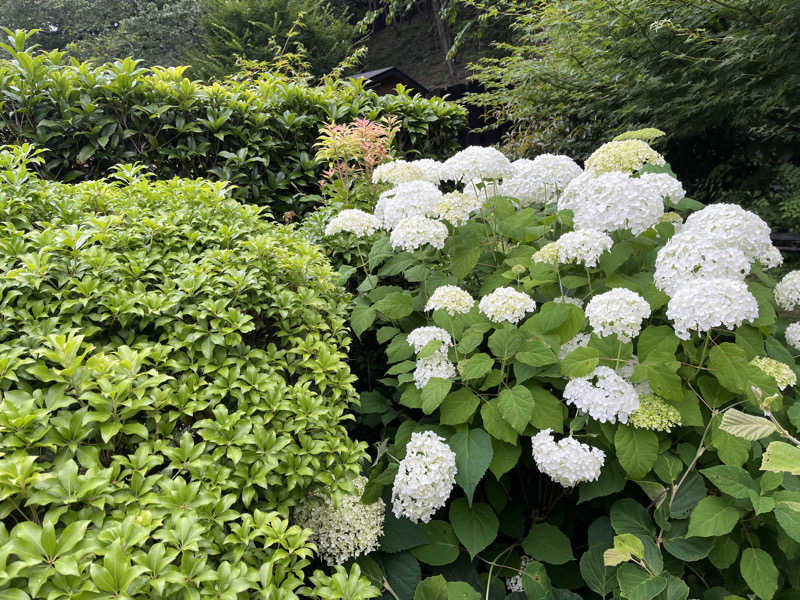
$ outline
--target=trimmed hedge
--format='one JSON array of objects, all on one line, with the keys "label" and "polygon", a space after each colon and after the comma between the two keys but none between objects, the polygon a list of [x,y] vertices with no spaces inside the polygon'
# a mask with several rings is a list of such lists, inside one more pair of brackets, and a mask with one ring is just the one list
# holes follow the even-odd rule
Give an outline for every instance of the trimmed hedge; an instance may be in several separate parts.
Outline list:
[{"label": "trimmed hedge", "polygon": [[[66,185],[39,180],[28,170],[31,148],[0,151],[0,316],[0,597],[22,598],[118,597],[122,598],[239,597],[246,590],[265,598],[292,598],[303,593],[304,572],[315,552],[306,531],[288,524],[289,509],[309,493],[349,491],[365,454],[363,444],[350,440],[342,422],[355,394],[346,358],[349,336],[345,320],[348,297],[336,285],[327,259],[290,229],[263,219],[262,209],[230,199],[225,184],[196,180],[148,181],[131,170],[118,170],[115,180]],[[319,573],[314,581],[328,587],[330,578]]]},{"label": "trimmed hedge", "polygon": [[132,58],[96,67],[88,63],[67,63],[62,52],[37,53],[25,48],[28,37],[22,30],[8,34],[9,43],[3,46],[11,58],[0,65],[0,137],[8,144],[32,143],[49,150],[41,174],[49,179],[72,181],[103,177],[114,164],[139,161],[149,166],[159,178],[200,177],[227,180],[236,185],[235,196],[247,202],[268,206],[276,214],[289,210],[302,213],[302,196],[316,192],[322,166],[313,159],[320,127],[328,121],[343,122],[362,116],[374,120],[390,113],[398,117],[402,126],[397,139],[399,149],[437,158],[454,151],[459,131],[466,126],[466,110],[440,98],[426,99],[398,87],[398,95],[381,96],[350,80],[313,87],[267,75],[256,81],[229,81],[207,85],[184,78],[185,68],[141,68]]}]

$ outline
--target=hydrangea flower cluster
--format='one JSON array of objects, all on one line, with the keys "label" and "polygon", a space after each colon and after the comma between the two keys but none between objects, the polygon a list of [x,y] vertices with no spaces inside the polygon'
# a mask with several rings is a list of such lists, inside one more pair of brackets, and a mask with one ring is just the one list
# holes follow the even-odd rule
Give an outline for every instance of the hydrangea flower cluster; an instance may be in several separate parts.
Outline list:
[{"label": "hydrangea flower cluster", "polygon": [[437,217],[450,223],[454,226],[460,226],[467,222],[472,214],[478,211],[482,208],[484,202],[484,198],[470,191],[460,192],[455,191],[444,194],[442,198],[436,207],[435,212]]},{"label": "hydrangea flower cluster", "polygon": [[755,366],[775,380],[782,392],[786,387],[796,385],[797,381],[797,376],[790,366],[782,362],[764,356],[760,356],[752,359],[749,363]]},{"label": "hydrangea flower cluster", "polygon": [[690,330],[705,332],[715,327],[722,326],[731,329],[738,327],[745,321],[752,321],[758,317],[758,303],[743,281],[723,278],[713,278],[699,279],[695,278],[687,281],[677,288],[668,304],[666,315],[673,323],[676,336],[687,341],[690,337]]},{"label": "hydrangea flower cluster", "polygon": [[457,181],[465,181],[487,179],[500,179],[512,176],[514,171],[509,160],[499,151],[492,147],[470,146],[458,152],[443,163],[443,169],[449,179]]},{"label": "hydrangea flower cluster", "polygon": [[412,433],[411,439],[406,446],[406,455],[400,463],[392,488],[392,509],[397,518],[405,517],[415,523],[422,521],[427,523],[436,511],[445,505],[453,487],[457,470],[456,465],[456,456],[443,439],[431,431]]},{"label": "hydrangea flower cluster", "polygon": [[443,164],[435,160],[426,158],[413,161],[410,164],[417,169],[418,175],[417,179],[430,182],[438,185],[442,181],[446,180],[447,176]]},{"label": "hydrangea flower cluster", "polygon": [[421,170],[413,163],[403,160],[396,160],[378,165],[373,171],[372,178],[372,183],[388,183],[396,185],[424,179]]},{"label": "hydrangea flower cluster", "polygon": [[532,255],[532,261],[535,263],[542,263],[556,265],[559,263],[559,248],[557,242],[550,242],[541,248]]},{"label": "hydrangea flower cluster", "polygon": [[443,197],[442,193],[437,186],[429,182],[416,180],[409,182],[402,183],[391,189],[386,191],[381,194],[375,208],[374,215],[379,221],[383,229],[392,230],[404,219],[413,216],[431,216],[436,213],[436,209]]},{"label": "hydrangea flower cluster", "polygon": [[471,310],[475,302],[471,295],[466,291],[457,286],[451,285],[445,285],[437,288],[428,300],[425,307],[425,311],[441,309],[446,311],[451,316],[458,314],[466,314]]},{"label": "hydrangea flower cluster", "polygon": [[651,148],[646,142],[636,139],[613,141],[601,145],[585,162],[585,169],[600,173],[616,171],[634,172],[639,170],[646,164],[661,166],[665,164],[663,156]]},{"label": "hydrangea flower cluster", "polygon": [[442,249],[448,234],[447,226],[438,221],[417,215],[405,218],[398,223],[391,232],[390,241],[393,249],[400,249],[408,251],[414,251],[427,243],[437,249]]},{"label": "hydrangea flower cluster", "polygon": [[565,357],[579,347],[587,347],[591,337],[588,333],[578,333],[571,339],[561,345],[558,357],[560,361],[563,361]]},{"label": "hydrangea flower cluster", "polygon": [[524,318],[525,314],[536,309],[536,302],[526,294],[509,287],[500,287],[481,299],[479,305],[479,310],[491,320],[498,323],[507,322],[515,324]]},{"label": "hydrangea flower cluster", "polygon": [[645,396],[641,396],[639,407],[630,417],[630,424],[636,428],[649,430],[670,432],[675,426],[680,426],[682,422],[680,412],[661,398],[654,395],[649,395]]},{"label": "hydrangea flower cluster", "polygon": [[537,155],[532,161],[519,160],[512,163],[517,175],[538,179],[551,189],[563,191],[569,182],[583,172],[581,168],[576,162],[566,155],[546,154]]},{"label": "hydrangea flower cluster", "polygon": [[629,417],[639,406],[639,396],[632,384],[621,377],[611,368],[599,365],[588,377],[570,379],[564,389],[563,396],[566,402],[575,406],[579,411],[587,414],[596,421],[614,423],[618,420],[623,423],[627,423]]},{"label": "hydrangea flower cluster", "polygon": [[792,323],[785,329],[785,338],[787,342],[790,346],[796,350],[800,351],[800,323]]},{"label": "hydrangea flower cluster", "polygon": [[599,336],[617,335],[624,343],[639,335],[641,328],[642,321],[650,316],[651,310],[647,301],[638,294],[625,288],[616,288],[594,297],[590,300],[586,308],[586,315],[593,330]]},{"label": "hydrangea flower cluster", "polygon": [[331,236],[343,232],[351,233],[360,238],[373,235],[379,227],[378,219],[373,215],[357,209],[345,209],[335,216],[327,225],[325,231],[325,236]]},{"label": "hydrangea flower cluster", "polygon": [[426,346],[433,341],[442,341],[442,348],[446,349],[452,345],[452,340],[450,335],[445,329],[434,326],[423,326],[415,329],[410,332],[407,337],[408,344],[414,348],[415,353],[419,353]]},{"label": "hydrangea flower cluster", "polygon": [[800,306],[800,271],[796,270],[786,274],[774,288],[774,296],[777,303],[783,310],[790,311],[794,310]]},{"label": "hydrangea flower cluster", "polygon": [[531,438],[533,458],[539,470],[564,487],[572,487],[582,482],[595,481],[599,478],[606,454],[601,450],[582,443],[571,437],[563,438],[556,443],[553,437],[551,429],[544,429]]},{"label": "hydrangea flower cluster", "polygon": [[715,239],[692,230],[685,229],[672,237],[658,253],[655,265],[654,282],[656,287],[670,296],[686,281],[694,278],[717,277],[743,280],[750,270],[751,262],[739,248],[722,245]]},{"label": "hydrangea flower cluster", "polygon": [[558,262],[563,264],[575,261],[587,267],[593,267],[597,265],[597,261],[601,255],[613,247],[613,240],[606,233],[592,229],[582,229],[563,234],[555,243],[558,253]]},{"label": "hydrangea flower cluster", "polygon": [[446,353],[440,350],[430,356],[417,359],[416,366],[413,375],[416,388],[421,390],[432,378],[451,379],[457,375],[455,366],[448,358]]},{"label": "hydrangea flower cluster", "polygon": [[658,222],[664,211],[664,204],[657,190],[638,178],[633,178],[629,174],[617,171],[598,174],[588,171],[572,180],[558,200],[558,210],[570,210],[574,213],[574,229],[595,229],[607,232],[619,230],[629,230],[635,235],[639,235]]},{"label": "hydrangea flower cluster", "polygon": [[385,503],[380,499],[373,504],[365,505],[360,500],[367,482],[367,477],[359,477],[354,480],[355,493],[343,497],[339,506],[336,506],[330,498],[312,497],[294,509],[294,519],[297,524],[313,531],[311,539],[317,546],[321,557],[329,566],[340,565],[349,560],[377,550],[379,539],[383,534],[383,527],[385,512]]},{"label": "hydrangea flower cluster", "polygon": [[644,182],[656,191],[663,201],[674,205],[679,203],[685,196],[685,191],[680,181],[674,177],[666,173],[645,173],[640,176],[640,180]]}]

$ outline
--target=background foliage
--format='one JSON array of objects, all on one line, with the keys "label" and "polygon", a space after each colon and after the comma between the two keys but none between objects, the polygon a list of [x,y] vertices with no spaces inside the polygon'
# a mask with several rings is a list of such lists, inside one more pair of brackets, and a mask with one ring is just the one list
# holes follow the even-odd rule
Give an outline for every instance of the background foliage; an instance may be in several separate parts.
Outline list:
[{"label": "background foliage", "polygon": [[341,422],[355,395],[345,354],[350,340],[345,321],[347,301],[323,255],[283,226],[266,222],[260,209],[231,200],[224,184],[189,180],[150,182],[130,166],[119,168],[112,180],[66,185],[40,180],[26,168],[37,157],[28,147],[0,150],[2,311],[0,409],[0,595],[9,598],[239,598],[245,592],[264,598],[291,598],[301,595],[367,598],[373,593],[356,571],[305,578],[314,550],[307,532],[288,523],[289,510],[310,491],[347,492],[363,458],[363,444],[350,440]]}]

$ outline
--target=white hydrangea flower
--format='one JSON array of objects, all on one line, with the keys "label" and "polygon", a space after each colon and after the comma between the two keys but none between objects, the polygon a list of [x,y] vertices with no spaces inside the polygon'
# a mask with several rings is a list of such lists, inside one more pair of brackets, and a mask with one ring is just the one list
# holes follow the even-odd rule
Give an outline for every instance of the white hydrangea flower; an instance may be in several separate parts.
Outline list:
[{"label": "white hydrangea flower", "polygon": [[738,248],[751,260],[757,260],[766,267],[774,267],[780,265],[783,259],[779,251],[771,242],[769,226],[761,218],[737,205],[720,203],[707,206],[689,216],[684,224],[681,232],[696,232],[698,236],[706,236],[712,238],[721,246]]},{"label": "white hydrangea flower", "polygon": [[584,333],[578,333],[571,339],[561,345],[558,357],[561,362],[566,358],[566,356],[579,347],[587,347],[591,338],[590,334]]},{"label": "white hydrangea flower", "polygon": [[523,177],[515,177],[504,180],[498,187],[496,195],[506,196],[516,200],[516,206],[523,208],[531,206],[535,206],[539,207],[543,206],[550,200],[555,198],[555,192],[549,190],[544,182],[538,179]]},{"label": "white hydrangea flower", "polygon": [[788,325],[785,331],[785,337],[787,344],[796,350],[800,352],[800,323],[796,322]]},{"label": "white hydrangea flower", "polygon": [[442,348],[447,348],[452,345],[452,340],[450,335],[445,329],[434,326],[426,326],[416,328],[407,335],[407,343],[414,348],[415,353],[419,353],[429,342],[436,340],[442,342]]},{"label": "white hydrangea flower", "polygon": [[750,363],[775,380],[782,392],[786,387],[796,385],[797,381],[797,376],[790,366],[784,363],[765,356],[759,356],[752,359]]},{"label": "white hydrangea flower", "polygon": [[583,229],[563,234],[555,243],[558,250],[558,263],[569,263],[575,261],[587,267],[593,267],[597,265],[597,261],[602,254],[612,248],[613,240],[606,233],[592,229]]},{"label": "white hydrangea flower", "polygon": [[469,181],[475,179],[500,179],[513,175],[513,169],[509,160],[499,151],[491,147],[469,146],[448,159],[443,163],[443,168],[448,178],[458,181]]},{"label": "white hydrangea flower", "polygon": [[330,566],[340,565],[349,560],[379,549],[379,539],[383,534],[383,527],[385,512],[385,505],[382,499],[368,505],[360,502],[367,481],[367,477],[358,477],[354,482],[355,494],[344,496],[339,506],[335,506],[331,498],[311,498],[294,509],[294,519],[297,524],[314,532],[310,539],[317,545],[321,558]]},{"label": "white hydrangea flower", "polygon": [[800,306],[800,270],[795,270],[786,274],[774,288],[774,296],[777,303],[783,310],[790,311],[794,310]]},{"label": "white hydrangea flower", "polygon": [[635,292],[625,288],[616,288],[592,298],[586,306],[586,315],[590,324],[596,334],[601,337],[616,334],[624,343],[639,335],[641,328],[642,321],[650,316],[651,311],[650,306],[645,299]]},{"label": "white hydrangea flower", "polygon": [[379,227],[378,219],[373,215],[357,209],[345,209],[335,216],[327,225],[325,231],[325,236],[331,236],[343,232],[353,233],[358,238],[371,236]]},{"label": "white hydrangea flower", "polygon": [[606,454],[601,450],[582,443],[571,437],[562,438],[557,444],[554,440],[551,429],[544,429],[531,438],[533,457],[538,469],[564,487],[573,487],[579,483],[584,482],[595,481],[599,478]]},{"label": "white hydrangea flower", "polygon": [[400,221],[412,216],[432,216],[436,214],[436,208],[443,197],[442,193],[433,183],[417,180],[399,184],[390,190],[381,193],[375,208],[375,215],[383,229],[391,230],[395,228]]},{"label": "white hydrangea flower", "polygon": [[377,166],[373,171],[372,178],[372,183],[389,183],[395,185],[425,179],[422,172],[415,164],[402,160],[395,160]]},{"label": "white hydrangea flower", "polygon": [[611,368],[599,365],[588,377],[570,379],[564,389],[563,396],[566,402],[575,406],[580,412],[585,413],[597,421],[615,423],[617,420],[626,424],[629,416],[639,407],[639,396],[633,385],[624,379]]},{"label": "white hydrangea flower", "polygon": [[512,166],[515,170],[515,177],[524,176],[541,180],[550,190],[558,192],[563,191],[571,180],[580,175],[583,171],[577,163],[566,155],[546,154],[537,155],[533,160],[521,159],[513,162]]},{"label": "white hydrangea flower", "polygon": [[584,303],[582,299],[572,297],[564,295],[559,297],[553,298],[552,302],[559,304],[571,304],[583,309]]},{"label": "white hydrangea flower", "polygon": [[456,370],[455,366],[448,358],[446,349],[440,349],[432,354],[431,356],[417,359],[416,366],[413,374],[415,385],[418,389],[423,389],[432,378],[450,379],[456,377]]},{"label": "white hydrangea flower", "polygon": [[431,159],[425,158],[412,161],[410,164],[415,168],[416,168],[419,175],[418,179],[430,182],[437,185],[442,181],[447,179],[445,170],[443,165],[441,162]]},{"label": "white hydrangea flower", "polygon": [[425,311],[441,309],[446,310],[451,317],[455,314],[467,314],[472,308],[475,301],[468,292],[457,286],[451,285],[444,285],[437,288],[428,300],[425,307]]},{"label": "white hydrangea flower", "polygon": [[743,281],[731,279],[707,278],[688,280],[678,287],[668,304],[666,316],[673,321],[675,333],[680,339],[690,339],[690,329],[701,333],[720,326],[730,329],[738,327],[745,321],[755,320],[758,316],[758,303]]},{"label": "white hydrangea flower", "polygon": [[750,270],[750,259],[738,248],[722,244],[716,239],[693,230],[684,230],[669,239],[666,245],[659,250],[655,264],[654,282],[656,287],[671,296],[677,288],[688,279],[708,277],[738,279],[743,280]]},{"label": "white hydrangea flower", "polygon": [[640,179],[657,191],[663,201],[674,205],[679,203],[685,196],[685,191],[680,181],[674,177],[666,173],[646,173],[640,176]]},{"label": "white hydrangea flower", "polygon": [[666,163],[662,155],[655,151],[645,141],[634,139],[629,140],[611,141],[600,146],[585,162],[585,169],[601,173],[615,171],[633,172],[639,170],[646,164],[661,166]]},{"label": "white hydrangea flower", "polygon": [[485,202],[483,198],[469,191],[463,192],[454,191],[444,194],[437,206],[435,212],[437,217],[450,223],[454,226],[459,226],[465,224],[469,219],[472,214],[480,210]]},{"label": "white hydrangea flower", "polygon": [[498,323],[506,321],[513,324],[518,322],[523,319],[526,313],[533,312],[536,308],[536,302],[526,294],[518,291],[510,287],[500,287],[481,299],[479,305],[479,310],[491,320]]},{"label": "white hydrangea flower", "polygon": [[408,251],[413,251],[428,243],[435,248],[442,249],[448,234],[447,226],[438,221],[421,216],[411,216],[400,221],[391,232],[390,241],[393,249],[400,249]]},{"label": "white hydrangea flower", "polygon": [[634,178],[626,173],[616,171],[598,174],[588,171],[572,180],[558,200],[558,210],[570,209],[573,213],[574,229],[594,229],[607,232],[619,230],[629,230],[635,235],[639,235],[657,223],[664,212],[664,204],[658,192],[639,178]]},{"label": "white hydrangea flower", "polygon": [[520,570],[521,572],[511,577],[506,580],[507,591],[510,593],[517,592],[524,592],[523,577],[523,573],[532,560],[531,556],[524,555],[521,559]]},{"label": "white hydrangea flower", "polygon": [[431,431],[412,433],[411,439],[406,446],[406,455],[399,465],[398,473],[395,477],[392,492],[392,505],[394,514],[398,518],[405,517],[416,523],[421,521],[427,523],[438,509],[444,506],[450,495],[455,482],[456,469],[456,456],[443,439]]},{"label": "white hydrangea flower", "polygon": [[557,242],[550,242],[541,248],[532,255],[532,261],[535,263],[542,263],[556,265],[559,263],[559,250]]}]

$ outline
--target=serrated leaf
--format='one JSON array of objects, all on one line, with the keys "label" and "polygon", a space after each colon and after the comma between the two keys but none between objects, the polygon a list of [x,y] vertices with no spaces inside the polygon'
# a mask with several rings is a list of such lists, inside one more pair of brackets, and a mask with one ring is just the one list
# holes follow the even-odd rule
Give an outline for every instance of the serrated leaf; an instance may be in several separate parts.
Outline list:
[{"label": "serrated leaf", "polygon": [[486,375],[491,369],[494,364],[494,360],[488,355],[484,353],[480,353],[472,356],[467,360],[459,362],[458,369],[461,376],[464,380],[478,379]]},{"label": "serrated leaf", "polygon": [[450,391],[452,385],[452,381],[436,377],[432,377],[421,390],[421,408],[425,414],[430,414],[439,407]]},{"label": "serrated leaf", "polygon": [[475,503],[470,507],[465,498],[458,498],[450,505],[449,518],[458,539],[467,550],[472,559],[496,539],[499,528],[499,522],[494,512],[489,505],[482,503]]},{"label": "serrated leaf", "polygon": [[359,337],[374,323],[376,316],[376,311],[371,307],[356,307],[353,311],[351,317],[351,326],[356,335]]},{"label": "serrated leaf", "polygon": [[505,421],[509,423],[519,434],[523,433],[530,421],[534,413],[535,403],[534,399],[530,391],[524,386],[518,385],[513,388],[503,390],[499,395],[497,401],[500,412]]},{"label": "serrated leaf", "polygon": [[614,437],[614,444],[619,462],[630,478],[636,480],[644,478],[654,466],[658,456],[658,436],[652,431],[620,425]]},{"label": "serrated leaf", "polygon": [[748,414],[732,408],[727,410],[723,415],[719,427],[722,430],[734,436],[753,441],[761,439],[770,435],[776,431],[775,425],[769,419]]},{"label": "serrated leaf", "polygon": [[451,525],[447,521],[431,520],[430,522],[421,524],[421,528],[431,543],[416,547],[411,550],[412,554],[421,562],[433,566],[442,566],[454,562],[458,557],[460,550],[460,545]]},{"label": "serrated leaf", "polygon": [[480,402],[479,398],[468,388],[461,388],[453,392],[449,393],[440,406],[440,423],[444,425],[457,425],[469,421],[477,408]]},{"label": "serrated leaf", "polygon": [[491,463],[493,452],[491,437],[483,430],[478,428],[472,429],[464,428],[448,439],[448,443],[456,455],[456,482],[464,491],[470,504],[472,504],[472,500],[475,489]]},{"label": "serrated leaf", "polygon": [[743,469],[739,467],[727,465],[718,465],[704,469],[699,471],[715,486],[724,493],[739,499],[745,499],[749,497],[749,492],[758,492],[758,486],[749,474]]},{"label": "serrated leaf", "polygon": [[561,362],[560,368],[563,375],[572,378],[589,376],[598,365],[600,356],[598,350],[588,347],[579,347],[567,355]]},{"label": "serrated leaf", "polygon": [[651,600],[661,593],[667,586],[666,578],[662,576],[652,576],[640,567],[631,563],[623,563],[617,569],[617,579],[619,584],[622,597],[628,600]]},{"label": "serrated leaf", "polygon": [[526,553],[535,560],[557,565],[564,564],[574,559],[570,540],[559,528],[547,523],[537,523],[532,526],[522,545]]},{"label": "serrated leaf", "polygon": [[778,571],[770,555],[762,549],[754,548],[746,548],[742,553],[740,564],[740,571],[745,581],[752,591],[762,600],[772,600],[778,588]]},{"label": "serrated leaf", "polygon": [[740,511],[732,506],[722,498],[715,496],[708,496],[700,501],[691,513],[687,536],[692,537],[715,537],[729,533],[736,525],[741,515]]},{"label": "serrated leaf", "polygon": [[800,475],[800,449],[787,443],[778,441],[770,443],[762,457],[761,469],[766,471],[781,472],[787,472],[796,475]]}]

